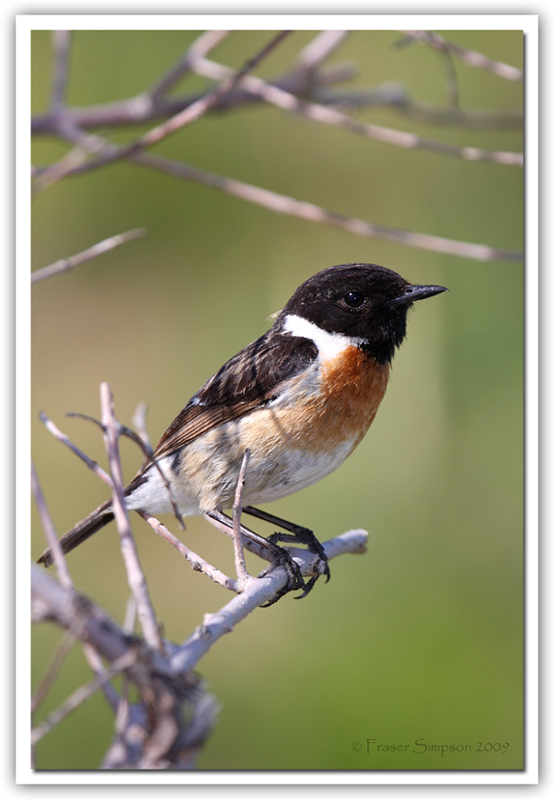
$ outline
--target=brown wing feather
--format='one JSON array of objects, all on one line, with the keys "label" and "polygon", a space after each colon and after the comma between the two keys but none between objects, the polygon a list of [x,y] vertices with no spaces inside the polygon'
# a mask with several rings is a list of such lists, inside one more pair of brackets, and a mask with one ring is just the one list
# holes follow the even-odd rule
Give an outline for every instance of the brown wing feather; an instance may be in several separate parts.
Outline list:
[{"label": "brown wing feather", "polygon": [[241,417],[279,394],[285,382],[307,367],[317,356],[317,347],[312,340],[277,333],[271,330],[245,348],[227,362],[199,391],[182,410],[161,437],[154,454],[155,459],[168,455],[191,442],[214,427]]}]

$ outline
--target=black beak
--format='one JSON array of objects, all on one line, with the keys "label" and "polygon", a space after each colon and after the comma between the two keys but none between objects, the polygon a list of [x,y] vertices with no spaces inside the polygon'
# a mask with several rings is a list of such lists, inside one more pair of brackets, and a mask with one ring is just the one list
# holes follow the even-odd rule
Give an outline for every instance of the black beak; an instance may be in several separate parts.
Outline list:
[{"label": "black beak", "polygon": [[414,302],[449,290],[445,287],[436,285],[414,285],[408,284],[405,288],[402,294],[387,303],[387,305],[393,307],[404,304],[410,304]]}]

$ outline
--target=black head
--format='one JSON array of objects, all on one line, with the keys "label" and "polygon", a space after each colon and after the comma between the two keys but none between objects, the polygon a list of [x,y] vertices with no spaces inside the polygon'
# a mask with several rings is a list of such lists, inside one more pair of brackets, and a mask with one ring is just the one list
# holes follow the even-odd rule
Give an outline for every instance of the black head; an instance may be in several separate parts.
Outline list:
[{"label": "black head", "polygon": [[407,312],[414,302],[448,290],[441,286],[420,286],[411,284],[392,270],[372,264],[346,264],[328,268],[311,277],[298,288],[280,315],[280,319],[289,314],[301,316],[328,332],[342,334],[360,340],[360,347],[380,363],[390,361],[405,337]]}]

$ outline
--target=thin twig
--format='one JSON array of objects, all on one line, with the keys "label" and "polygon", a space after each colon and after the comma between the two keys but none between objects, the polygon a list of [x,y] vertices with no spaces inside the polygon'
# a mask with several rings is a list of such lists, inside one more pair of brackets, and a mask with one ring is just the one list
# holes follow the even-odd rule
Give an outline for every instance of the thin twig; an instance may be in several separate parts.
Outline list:
[{"label": "thin twig", "polygon": [[127,604],[125,617],[124,621],[123,628],[126,633],[132,634],[134,629],[137,613],[137,609],[135,600],[132,595],[128,600]]},{"label": "thin twig", "polygon": [[[103,678],[106,674],[106,670],[99,654],[95,648],[87,642],[83,642],[83,651],[89,665],[94,674],[99,678]],[[108,704],[114,713],[115,713],[119,705],[120,697],[118,693],[109,681],[103,681],[100,687]]]},{"label": "thin twig", "polygon": [[[113,148],[98,158],[93,159],[86,164],[86,170],[94,169],[135,155],[167,138],[187,126],[198,121],[206,112],[217,104],[221,98],[228,94],[244,79],[248,72],[253,69],[264,59],[289,35],[292,31],[282,31],[272,38],[255,56],[248,60],[242,68],[223,80],[221,84],[175,115],[165,122],[152,129],[134,141],[121,147]],[[69,169],[65,175],[75,174],[79,170]]]},{"label": "thin twig", "polygon": [[199,36],[193,43],[181,59],[145,93],[145,96],[151,103],[155,104],[161,96],[168,92],[175,84],[191,71],[191,58],[202,57],[207,56],[210,51],[216,47],[229,35],[230,31],[207,31]]},{"label": "thin twig", "polygon": [[58,30],[53,32],[52,40],[54,51],[54,71],[51,98],[51,108],[57,113],[65,104],[65,99],[68,81],[69,63],[69,51],[71,39],[71,32],[66,30]]},{"label": "thin twig", "polygon": [[[63,108],[63,116],[50,110],[42,114],[34,115],[31,120],[31,135],[56,135],[84,146],[87,136],[92,136],[89,131],[94,130],[144,124],[170,117],[180,112],[205,96],[205,92],[196,92],[184,95],[157,96],[154,103],[148,94],[123,100],[86,107]],[[325,67],[318,71],[316,76],[306,71],[297,71],[273,78],[269,82],[299,96],[311,96],[320,87],[353,79],[357,73],[351,63]],[[261,99],[238,87],[221,98],[210,108],[210,112],[226,110],[260,103]]]},{"label": "thin twig", "polygon": [[146,233],[145,229],[134,229],[127,232],[110,237],[75,255],[68,258],[62,259],[48,266],[31,273],[31,282],[32,284],[70,270],[77,266],[117,247],[127,242],[135,239],[144,237]]},{"label": "thin twig", "polygon": [[166,489],[173,511],[174,515],[178,522],[182,530],[187,530],[173,491],[172,485],[161,468],[156,458],[153,457],[152,449],[145,444],[141,436],[127,426],[119,423],[119,435],[123,435],[130,439],[141,449],[147,460],[151,462],[156,469]]},{"label": "thin twig", "polygon": [[405,34],[405,39],[401,40],[400,44],[414,40],[424,43],[430,46],[443,51],[447,50],[457,56],[465,63],[469,66],[475,67],[489,71],[502,78],[516,82],[523,82],[523,72],[519,69],[501,62],[495,61],[478,52],[469,50],[446,40],[441,36],[433,32],[425,31],[407,31]]},{"label": "thin twig", "polygon": [[126,653],[121,658],[116,661],[101,675],[96,677],[88,683],[81,687],[71,694],[69,698],[54,711],[50,714],[48,718],[32,729],[31,734],[31,742],[34,746],[39,741],[57,725],[71,713],[81,706],[88,699],[105,683],[110,680],[117,674],[126,669],[135,661],[135,657],[133,653]]},{"label": "thin twig", "polygon": [[54,563],[61,582],[64,587],[68,589],[72,588],[73,584],[62,549],[59,543],[58,536],[51,516],[48,509],[38,478],[33,462],[31,464],[31,488],[40,517],[47,541],[52,553]]},{"label": "thin twig", "polygon": [[321,65],[345,40],[351,33],[350,31],[340,30],[326,30],[316,35],[312,41],[302,49],[296,60],[293,69],[314,73]]},{"label": "thin twig", "polygon": [[127,572],[129,585],[136,602],[138,615],[145,639],[149,646],[158,651],[163,651],[163,642],[149,595],[145,577],[140,564],[125,504],[123,475],[119,458],[118,437],[118,425],[114,415],[112,394],[108,383],[102,383],[100,389],[102,420],[107,451],[113,485],[112,496],[112,505],[115,519],[120,535],[121,549]]},{"label": "thin twig", "polygon": [[[269,551],[256,542],[241,535],[243,545],[248,550],[260,558],[265,560],[271,563],[273,558]],[[229,538],[233,539],[233,531],[225,524],[215,517],[204,514],[203,517],[207,522]]]},{"label": "thin twig", "polygon": [[113,489],[112,481],[108,473],[103,470],[98,463],[89,457],[72,442],[67,435],[62,432],[47,416],[44,411],[40,411],[39,417],[46,427],[49,432],[65,445],[86,464],[88,468],[92,470],[110,489]]},{"label": "thin twig", "polygon": [[241,531],[242,498],[244,489],[246,472],[251,453],[248,447],[244,453],[236,489],[233,508],[233,539],[236,571],[239,585],[244,588],[249,577],[245,562]]},{"label": "thin twig", "polygon": [[137,433],[140,437],[149,454],[153,453],[151,442],[147,428],[146,421],[147,412],[148,408],[146,403],[141,401],[137,405],[134,414],[132,418],[132,422],[136,429]]},{"label": "thin twig", "polygon": [[211,580],[229,590],[238,593],[240,589],[238,582],[223,573],[207,562],[177,538],[158,520],[147,512],[140,511],[136,512],[151,526],[153,530],[170,544],[183,556],[187,559],[191,565],[193,570],[201,572],[207,575]]},{"label": "thin twig", "polygon": [[[152,458],[153,454],[152,448],[144,443],[142,437],[130,428],[116,421],[118,428],[118,436],[122,435],[132,440],[139,448],[145,457],[146,460],[151,462],[158,472],[168,494],[169,500],[172,506],[173,512],[182,530],[186,529],[185,524],[176,501],[171,483],[167,478],[156,459]],[[105,433],[104,423],[92,416],[81,412],[68,412],[66,416],[74,418],[79,418],[93,423],[99,427]]]},{"label": "thin twig", "polygon": [[76,640],[76,636],[70,629],[63,636],[59,646],[56,651],[52,660],[40,682],[32,695],[31,702],[31,712],[33,715],[44,700],[58,675],[62,665],[66,657]]},{"label": "thin twig", "polygon": [[285,214],[319,224],[327,224],[359,236],[384,240],[400,245],[482,261],[507,261],[514,262],[523,260],[523,252],[444,238],[376,224],[345,215],[259,187],[197,168],[193,166],[150,153],[140,153],[130,157],[134,162],[143,166],[164,172],[178,178],[192,181],[221,191],[277,213]]}]

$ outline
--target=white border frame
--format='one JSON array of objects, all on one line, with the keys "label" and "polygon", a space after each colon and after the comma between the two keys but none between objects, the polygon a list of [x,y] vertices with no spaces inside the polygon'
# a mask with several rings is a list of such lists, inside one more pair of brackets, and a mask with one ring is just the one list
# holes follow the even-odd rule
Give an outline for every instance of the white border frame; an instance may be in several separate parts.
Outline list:
[{"label": "white border frame", "polygon": [[[167,784],[190,785],[363,785],[538,784],[538,572],[539,488],[538,413],[539,346],[538,191],[538,16],[530,15],[350,15],[344,19],[339,15],[274,14],[262,15],[99,15],[29,15],[16,17],[16,272],[15,276],[17,321],[16,360],[16,503],[19,533],[16,555],[17,605],[16,628],[16,784],[154,785]],[[30,616],[29,537],[21,534],[30,529],[29,489],[30,459],[30,439],[29,426],[30,394],[29,374],[30,358],[30,192],[28,186],[28,166],[30,162],[30,31],[59,28],[80,29],[205,29],[223,28],[233,30],[293,28],[300,31],[344,27],[351,29],[524,30],[526,42],[526,303],[526,443],[525,447],[526,537],[525,673],[526,677],[525,712],[526,768],[522,771],[432,771],[242,772],[186,772],[147,773],[32,771],[29,766],[30,670],[28,626]]]}]

